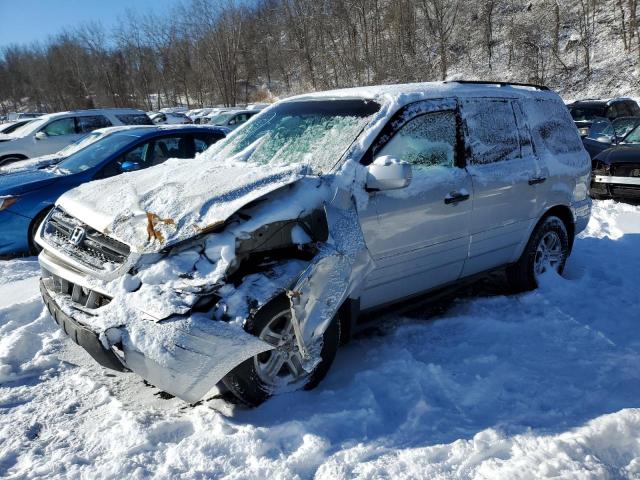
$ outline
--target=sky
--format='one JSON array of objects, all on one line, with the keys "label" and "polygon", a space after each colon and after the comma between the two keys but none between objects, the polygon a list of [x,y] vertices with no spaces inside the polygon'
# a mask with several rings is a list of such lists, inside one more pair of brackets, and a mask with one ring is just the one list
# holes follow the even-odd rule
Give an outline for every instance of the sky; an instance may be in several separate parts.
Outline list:
[{"label": "sky", "polygon": [[66,28],[72,28],[85,22],[97,21],[107,28],[114,26],[117,22],[118,16],[123,16],[128,9],[142,12],[149,11],[160,14],[170,11],[172,5],[178,4],[180,0],[0,0],[0,48],[9,44],[26,44],[36,41],[42,41]]}]

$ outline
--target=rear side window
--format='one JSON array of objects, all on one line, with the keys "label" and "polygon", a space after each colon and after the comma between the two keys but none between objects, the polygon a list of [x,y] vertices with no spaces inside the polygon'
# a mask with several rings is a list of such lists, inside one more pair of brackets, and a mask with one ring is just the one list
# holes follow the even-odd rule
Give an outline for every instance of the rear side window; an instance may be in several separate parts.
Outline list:
[{"label": "rear side window", "polygon": [[[572,166],[582,166],[583,160],[584,148],[576,127],[564,104],[560,100],[546,99],[527,100],[526,107],[527,115],[532,126],[532,135],[537,154],[542,155],[549,153],[562,163]],[[563,155],[565,154],[576,154],[574,155]]]},{"label": "rear side window", "polygon": [[153,125],[153,123],[149,117],[145,114],[139,113],[133,114],[115,114],[116,118],[121,121],[125,125]]},{"label": "rear side window", "polygon": [[488,164],[520,157],[520,141],[513,108],[509,99],[479,99],[462,100],[462,113],[466,122],[468,145],[471,151],[470,163],[478,165]]},{"label": "rear side window", "polygon": [[73,117],[71,117],[55,120],[43,127],[41,131],[48,136],[52,136],[71,135],[76,133],[75,126],[75,120]]},{"label": "rear side window", "polygon": [[77,117],[77,123],[78,133],[89,133],[97,129],[112,126],[112,124],[105,116],[101,115],[96,115],[94,116],[81,116]]}]

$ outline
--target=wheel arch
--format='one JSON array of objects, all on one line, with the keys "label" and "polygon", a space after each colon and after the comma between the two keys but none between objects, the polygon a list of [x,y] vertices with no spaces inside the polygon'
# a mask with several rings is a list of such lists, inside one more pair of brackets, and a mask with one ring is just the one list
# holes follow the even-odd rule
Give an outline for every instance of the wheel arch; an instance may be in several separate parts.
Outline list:
[{"label": "wheel arch", "polygon": [[4,164],[5,164],[6,160],[9,159],[24,160],[29,159],[29,157],[23,154],[16,153],[14,154],[8,154],[0,156],[0,166]]},{"label": "wheel arch", "polygon": [[570,208],[565,205],[555,205],[546,210],[539,221],[537,222],[536,227],[550,216],[555,216],[561,219],[566,227],[569,238],[569,251],[571,251],[573,246],[575,234],[575,223],[573,214]]}]

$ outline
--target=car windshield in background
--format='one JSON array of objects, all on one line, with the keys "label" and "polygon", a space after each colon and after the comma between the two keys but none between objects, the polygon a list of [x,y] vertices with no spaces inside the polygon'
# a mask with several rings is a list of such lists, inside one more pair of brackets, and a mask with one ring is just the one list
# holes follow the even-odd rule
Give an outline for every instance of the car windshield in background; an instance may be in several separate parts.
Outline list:
[{"label": "car windshield in background", "polygon": [[84,148],[94,142],[105,134],[101,132],[95,132],[95,131],[84,136],[75,142],[72,143],[55,154],[61,157],[67,157],[76,152]]},{"label": "car windshield in background", "polygon": [[627,135],[623,140],[623,143],[640,143],[640,126],[637,126],[630,132]]},{"label": "car windshield in background", "polygon": [[35,131],[39,128],[45,124],[46,120],[42,119],[35,119],[23,125],[11,132],[11,136],[18,137],[22,137],[26,136]]},{"label": "car windshield in background", "polygon": [[613,123],[613,128],[617,137],[621,138],[628,134],[633,129],[640,124],[640,117],[626,117],[616,119]]},{"label": "car windshield in background", "polygon": [[212,118],[210,122],[211,124],[219,126],[225,125],[236,113],[222,113]]},{"label": "car windshield in background", "polygon": [[598,118],[605,118],[605,110],[604,106],[581,106],[579,107],[571,107],[570,110],[571,115],[574,121],[592,121]]},{"label": "car windshield in background", "polygon": [[127,145],[139,137],[128,134],[120,133],[122,134],[114,134],[98,140],[79,151],[71,155],[57,166],[57,169],[63,173],[79,173],[94,167],[98,165],[108,157]]},{"label": "car windshield in background", "polygon": [[380,107],[376,102],[353,99],[333,100],[320,100],[284,102],[259,115],[251,122],[246,124],[227,140],[217,143],[207,151],[206,157],[224,159],[233,157],[239,160],[262,164],[276,164],[307,163],[320,173],[329,171],[339,160]]}]

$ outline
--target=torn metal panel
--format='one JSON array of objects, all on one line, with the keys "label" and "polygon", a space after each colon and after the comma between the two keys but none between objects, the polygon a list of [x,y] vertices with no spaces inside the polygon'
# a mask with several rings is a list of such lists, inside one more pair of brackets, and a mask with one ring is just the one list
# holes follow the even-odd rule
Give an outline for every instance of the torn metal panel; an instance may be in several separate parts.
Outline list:
[{"label": "torn metal panel", "polygon": [[290,295],[294,327],[301,351],[310,356],[309,345],[313,344],[315,339],[322,335],[342,304],[353,291],[361,286],[366,276],[374,267],[374,262],[366,246],[357,215],[355,204],[351,197],[347,203],[344,195],[337,194],[333,202],[325,207],[330,236],[329,242],[320,246],[319,252],[299,278]]},{"label": "torn metal panel", "polygon": [[198,401],[230,371],[247,359],[274,347],[226,322],[214,321],[203,315],[193,315],[187,318],[178,318],[158,323],[148,322],[138,322],[125,328],[120,329],[125,362],[127,367],[157,387],[188,402]]}]

